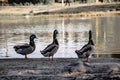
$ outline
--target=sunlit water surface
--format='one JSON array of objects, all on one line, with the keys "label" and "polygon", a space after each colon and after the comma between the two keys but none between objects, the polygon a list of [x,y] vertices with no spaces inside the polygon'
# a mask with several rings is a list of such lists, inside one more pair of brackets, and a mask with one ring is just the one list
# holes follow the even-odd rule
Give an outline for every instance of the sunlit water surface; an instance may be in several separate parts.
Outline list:
[{"label": "sunlit water surface", "polygon": [[32,34],[37,34],[35,35],[39,38],[35,40],[36,48],[36,49],[33,53],[28,55],[29,58],[43,58],[43,57],[40,52],[40,50],[43,50],[46,46],[52,42],[52,34],[55,28],[56,29],[59,31],[58,38],[57,36],[59,43],[59,49],[55,55],[54,56],[54,57],[65,58],[77,58],[77,56],[75,52],[76,49],[79,49],[88,42],[88,31],[91,30],[93,31],[93,38],[96,48],[94,54],[93,52],[93,57],[120,57],[120,16],[116,16],[110,17],[104,17],[84,18],[49,18],[29,17],[19,17],[5,18],[1,18],[0,23],[0,58],[5,58],[5,56],[10,56],[7,58],[24,58],[24,56],[16,53],[13,48],[14,45],[29,43],[29,36]]}]

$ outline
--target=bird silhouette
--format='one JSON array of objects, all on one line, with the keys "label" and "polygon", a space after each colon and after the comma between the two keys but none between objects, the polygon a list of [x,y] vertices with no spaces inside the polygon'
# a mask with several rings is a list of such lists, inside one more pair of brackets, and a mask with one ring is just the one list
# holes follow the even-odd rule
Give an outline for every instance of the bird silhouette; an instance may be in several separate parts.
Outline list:
[{"label": "bird silhouette", "polygon": [[36,47],[34,41],[34,40],[36,37],[36,35],[32,34],[29,39],[30,41],[28,45],[27,43],[22,45],[18,45],[14,46],[14,48],[16,52],[17,53],[23,55],[25,55],[25,59],[27,59],[27,55],[32,53],[35,49]]},{"label": "bird silhouette", "polygon": [[77,54],[78,58],[86,58],[85,62],[86,60],[88,62],[89,61],[89,57],[93,52],[95,48],[94,43],[92,39],[92,32],[93,31],[89,30],[89,39],[88,43],[83,46],[80,50],[75,50],[76,54]]},{"label": "bird silhouette", "polygon": [[58,30],[54,30],[53,35],[53,42],[47,46],[44,50],[40,51],[43,56],[45,57],[49,57],[50,58],[48,59],[53,61],[53,57],[55,53],[56,53],[59,47],[59,44],[57,38]]}]

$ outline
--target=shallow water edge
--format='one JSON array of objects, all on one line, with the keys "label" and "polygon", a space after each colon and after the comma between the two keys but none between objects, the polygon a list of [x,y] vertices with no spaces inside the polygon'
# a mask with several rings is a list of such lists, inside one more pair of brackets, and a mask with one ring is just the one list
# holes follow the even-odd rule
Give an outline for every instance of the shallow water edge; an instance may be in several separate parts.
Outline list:
[{"label": "shallow water edge", "polygon": [[48,18],[57,17],[65,17],[63,18],[72,17],[100,17],[109,16],[120,15],[120,11],[109,11],[111,12],[107,11],[109,12],[86,12],[76,13],[72,14],[74,13],[68,14],[42,14],[38,15],[34,14],[0,14],[0,17],[23,17],[27,18],[32,17],[39,17],[46,18],[50,17]]}]

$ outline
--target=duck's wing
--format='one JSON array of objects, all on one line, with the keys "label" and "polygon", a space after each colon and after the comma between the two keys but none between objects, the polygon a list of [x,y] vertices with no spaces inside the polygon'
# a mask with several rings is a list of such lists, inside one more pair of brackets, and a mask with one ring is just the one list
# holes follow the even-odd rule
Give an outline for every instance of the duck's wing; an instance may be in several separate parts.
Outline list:
[{"label": "duck's wing", "polygon": [[46,48],[45,46],[45,49],[41,51],[46,51],[53,47],[53,43],[49,44]]},{"label": "duck's wing", "polygon": [[81,58],[85,57],[89,52],[90,50],[91,52],[92,48],[91,46],[86,44],[87,45],[85,45],[79,50],[74,51],[76,52],[78,57]]},{"label": "duck's wing", "polygon": [[49,45],[43,50],[39,52],[42,52],[40,53],[44,55],[51,52],[56,50],[58,47],[59,46],[53,43]]},{"label": "duck's wing", "polygon": [[29,44],[26,44],[22,45],[18,45],[14,46],[15,51],[19,50],[17,49],[22,49],[30,47],[30,45]]},{"label": "duck's wing", "polygon": [[86,45],[84,46],[80,49],[81,54],[82,53],[87,52],[87,51],[91,51],[92,50],[91,45]]},{"label": "duck's wing", "polygon": [[25,45],[20,45],[14,46],[14,48],[17,53],[22,54],[22,55],[31,53],[33,49],[33,47],[28,44],[23,44]]},{"label": "duck's wing", "polygon": [[80,50],[81,51],[87,47],[88,45],[89,44],[85,44]]},{"label": "duck's wing", "polygon": [[84,50],[87,46],[87,44],[85,45],[79,50],[75,50],[76,53],[81,54],[82,54],[82,50],[83,52]]}]

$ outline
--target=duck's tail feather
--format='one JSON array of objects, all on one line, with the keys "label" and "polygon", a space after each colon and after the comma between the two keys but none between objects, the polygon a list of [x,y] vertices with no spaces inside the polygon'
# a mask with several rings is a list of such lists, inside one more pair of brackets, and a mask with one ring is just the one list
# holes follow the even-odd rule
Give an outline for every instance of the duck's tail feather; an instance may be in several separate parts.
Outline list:
[{"label": "duck's tail feather", "polygon": [[40,51],[41,54],[44,55],[47,53],[44,51]]},{"label": "duck's tail feather", "polygon": [[21,47],[17,46],[12,47],[16,50],[14,51],[16,51]]},{"label": "duck's tail feather", "polygon": [[40,53],[43,54],[44,54],[44,52],[40,50]]},{"label": "duck's tail feather", "polygon": [[43,52],[45,51],[40,51],[43,56],[45,57],[49,57],[49,53]]}]

